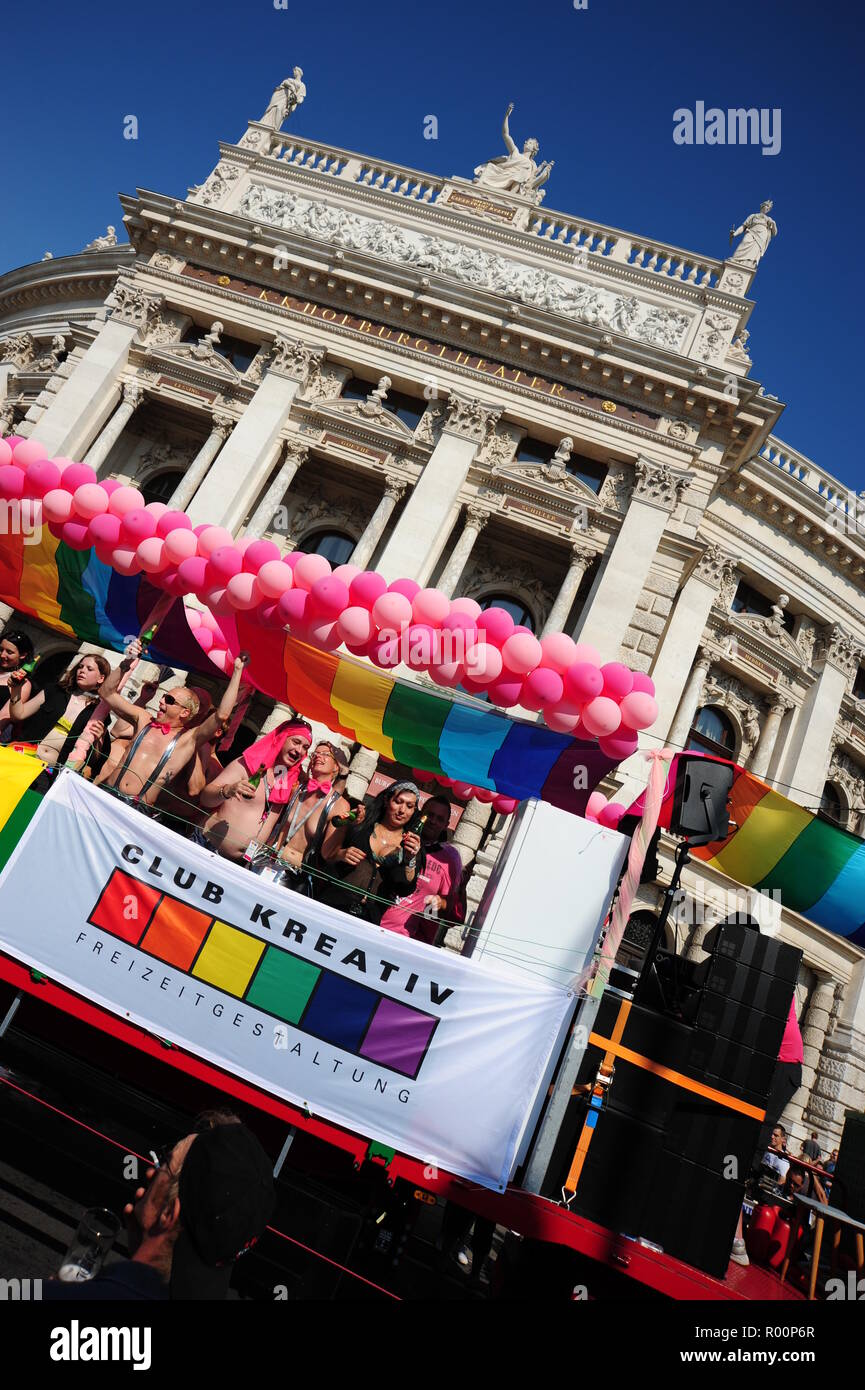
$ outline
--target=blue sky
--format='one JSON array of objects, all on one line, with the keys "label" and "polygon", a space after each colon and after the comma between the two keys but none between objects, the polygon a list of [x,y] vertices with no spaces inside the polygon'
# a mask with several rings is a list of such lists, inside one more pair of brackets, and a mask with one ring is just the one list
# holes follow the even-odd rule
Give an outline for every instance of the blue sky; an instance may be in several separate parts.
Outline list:
[{"label": "blue sky", "polygon": [[[723,5],[677,0],[656,6],[632,0],[590,0],[583,11],[570,0],[490,3],[486,0],[376,0],[371,4],[246,1],[151,0],[142,7],[90,0],[80,8],[48,1],[8,11],[3,24],[6,51],[20,56],[3,70],[5,133],[0,155],[5,214],[0,223],[0,272],[52,253],[70,254],[114,222],[124,240],[117,194],[145,188],[176,195],[204,179],[217,160],[217,140],[236,141],[295,63],[302,65],[309,96],[290,124],[301,135],[441,174],[471,175],[474,165],[501,152],[500,128],[505,106],[513,99],[512,135],[539,138],[542,157],[556,160],[545,201],[551,207],[721,258],[727,251],[729,229],[771,196],[779,233],[761,264],[751,293],[757,304],[750,323],[753,375],[787,404],[778,433],[850,486],[865,488],[865,463],[854,442],[852,402],[861,397],[862,225],[862,22],[855,0],[824,8],[801,0],[731,0]],[[781,150],[772,157],[757,146],[680,146],[673,143],[673,111],[699,102],[718,107],[781,108]],[[137,116],[139,139],[123,139],[123,118]],[[424,117],[438,116],[438,139],[424,139]]]}]

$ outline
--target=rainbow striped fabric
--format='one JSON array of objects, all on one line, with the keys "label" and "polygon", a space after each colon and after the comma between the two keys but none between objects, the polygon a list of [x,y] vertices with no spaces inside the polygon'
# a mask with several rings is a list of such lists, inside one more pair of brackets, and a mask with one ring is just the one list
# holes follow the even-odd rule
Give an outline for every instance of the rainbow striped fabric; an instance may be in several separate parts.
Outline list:
[{"label": "rainbow striped fabric", "polygon": [[[819,818],[740,767],[734,765],[734,780],[730,797],[730,818],[737,826],[726,839],[692,850],[692,854],[737,882],[760,891],[779,893],[782,905],[806,917],[818,925],[861,946],[865,946],[865,841],[839,827]],[[669,828],[678,756],[671,762],[659,824]],[[634,814],[642,811],[642,796],[629,808]]]},{"label": "rainbow striped fabric", "polygon": [[279,630],[262,628],[239,613],[232,619],[219,618],[231,649],[250,651],[250,676],[258,689],[347,737],[409,766],[458,779],[516,799],[537,798],[582,815],[590,792],[616,763],[593,744],[551,731],[543,724],[512,718],[492,706],[456,700],[447,694],[400,679],[360,662],[304,644]]},{"label": "rainbow striped fabric", "polygon": [[44,764],[29,753],[18,752],[9,747],[0,747],[0,872],[3,868],[33,815],[41,803],[42,797],[30,789],[32,783],[43,769]]},{"label": "rainbow striped fabric", "polygon": [[[44,527],[38,544],[25,544],[22,535],[0,536],[0,600],[67,636],[121,652],[131,637],[138,635],[154,607],[164,595],[141,575],[126,578],[98,559],[94,551],[73,551]],[[155,662],[213,675],[214,669],[195,640],[186,622],[184,604],[178,599],[160,624],[156,640],[150,646],[149,658]]]}]

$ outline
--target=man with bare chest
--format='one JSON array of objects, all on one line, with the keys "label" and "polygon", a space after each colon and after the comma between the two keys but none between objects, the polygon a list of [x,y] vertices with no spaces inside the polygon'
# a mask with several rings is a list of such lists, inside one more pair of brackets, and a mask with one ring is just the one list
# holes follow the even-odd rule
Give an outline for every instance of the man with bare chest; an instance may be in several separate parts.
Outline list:
[{"label": "man with bare chest", "polygon": [[143,808],[152,806],[165,785],[187,765],[199,747],[224,730],[230,720],[239,691],[243,669],[249,657],[244,653],[236,658],[231,679],[215,711],[199,724],[191,727],[199,708],[198,697],[184,685],[161,695],[155,721],[148,711],[121,696],[117,688],[126,669],[141,654],[141,644],[137,639],[128,647],[124,661],[107,676],[100,691],[100,696],[109,707],[132,724],[134,734],[123,762],[102,783],[131,803]]},{"label": "man with bare chest", "polygon": [[333,824],[334,818],[346,817],[350,811],[349,803],[333,785],[347,770],[347,758],[338,745],[322,740],[311,753],[307,778],[286,806],[273,847],[281,863],[290,868],[299,868],[305,861],[308,866],[326,871],[327,865],[335,850],[336,840],[341,842],[340,829]]},{"label": "man with bare chest", "polygon": [[237,862],[244,860],[251,844],[266,844],[297,785],[303,759],[308,751],[312,737],[310,727],[302,720],[289,720],[256,742],[208,783],[200,794],[200,803],[208,812],[202,827],[192,836],[196,841]]}]

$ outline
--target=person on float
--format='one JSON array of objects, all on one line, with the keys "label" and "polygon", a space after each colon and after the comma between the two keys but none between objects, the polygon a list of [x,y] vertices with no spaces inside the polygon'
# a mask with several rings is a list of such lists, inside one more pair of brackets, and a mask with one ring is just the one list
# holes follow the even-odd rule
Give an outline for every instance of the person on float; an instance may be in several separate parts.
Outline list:
[{"label": "person on float", "polygon": [[466,901],[463,886],[463,864],[458,852],[446,839],[452,806],[445,796],[430,796],[421,808],[425,820],[421,828],[421,840],[424,852],[424,864],[418,875],[414,891],[398,900],[382,914],[380,926],[432,945],[438,944],[442,917],[446,923],[464,922],[466,913]]},{"label": "person on float", "polygon": [[419,797],[418,787],[411,781],[401,781],[393,784],[378,795],[367,808],[363,821],[341,826],[330,845],[329,862],[332,872],[342,881],[322,883],[316,895],[327,904],[377,924],[387,903],[382,898],[392,901],[413,891],[419,872],[423,870],[424,854],[419,835],[410,828],[416,816]]},{"label": "person on float", "polygon": [[273,851],[282,866],[295,876],[303,867],[308,870],[300,884],[286,879],[286,885],[319,897],[316,885],[333,872],[332,860],[343,839],[341,827],[333,823],[351,815],[351,807],[339,789],[349,764],[344,751],[335,743],[323,739],[316,745],[311,754],[306,778],[300,782],[281,816],[273,838]]},{"label": "person on float", "polygon": [[295,718],[283,722],[248,748],[205,786],[199,797],[200,803],[209,813],[202,826],[192,834],[195,841],[237,862],[249,861],[273,833],[280,815],[291,798],[301,773],[303,760],[313,739],[310,727],[304,720]]},{"label": "person on float", "polygon": [[[85,775],[93,776],[100,771],[110,749],[110,741],[103,720],[92,721],[93,713],[111,670],[109,662],[101,654],[90,654],[82,658],[57,681],[42,685],[36,671],[30,681],[31,693],[29,698],[21,698],[27,678],[23,670],[12,672],[9,682],[11,718],[17,740],[37,744],[36,755],[50,768],[63,765],[71,756],[78,738],[89,723],[93,737]],[[36,790],[46,791],[51,780],[40,777]]]},{"label": "person on float", "polygon": [[100,693],[108,707],[134,724],[135,734],[123,762],[111,778],[101,783],[141,809],[152,808],[162,789],[190,762],[198,748],[207,743],[226,728],[238,697],[243,669],[248,659],[247,653],[242,653],[235,659],[233,673],[217,708],[200,723],[194,723],[200,707],[198,697],[185,685],[162,693],[155,719],[144,709],[121,696],[117,689],[126,671],[141,654],[141,642],[136,638],[129,646],[123,661],[107,677]]},{"label": "person on float", "polygon": [[[31,640],[24,632],[14,629],[7,629],[0,638],[0,745],[13,741],[15,737],[14,727],[11,719],[9,682],[13,672],[20,670],[33,659],[33,645]],[[31,683],[26,677],[21,686],[21,699],[27,702],[31,693]]]}]

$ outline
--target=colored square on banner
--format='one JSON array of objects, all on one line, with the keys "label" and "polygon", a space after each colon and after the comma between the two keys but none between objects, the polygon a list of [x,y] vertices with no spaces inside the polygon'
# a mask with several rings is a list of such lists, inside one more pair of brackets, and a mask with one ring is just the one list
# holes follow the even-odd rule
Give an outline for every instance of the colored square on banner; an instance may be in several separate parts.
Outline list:
[{"label": "colored square on banner", "polygon": [[352,1052],[356,1052],[380,996],[364,986],[331,972],[323,974],[312,996],[302,1023],[303,1030],[323,1040]]},{"label": "colored square on banner", "polygon": [[438,1020],[413,1008],[388,998],[382,998],[360,1050],[362,1056],[412,1078],[416,1077],[422,1060]]},{"label": "colored square on banner", "polygon": [[246,996],[246,1001],[271,1013],[288,1023],[296,1024],[302,1016],[312,992],[322,972],[321,968],[279,949],[269,946]]},{"label": "colored square on banner", "polygon": [[185,971],[189,970],[213,918],[184,902],[166,895],[158,906],[142,944],[142,949],[170,964]]},{"label": "colored square on banner", "polygon": [[265,947],[265,943],[250,935],[220,921],[215,921],[193,970],[193,975],[237,997],[242,996]]},{"label": "colored square on banner", "polygon": [[138,945],[149,923],[158,902],[162,895],[158,888],[144,883],[119,869],[114,869],[88,919],[91,924],[134,945]]}]

